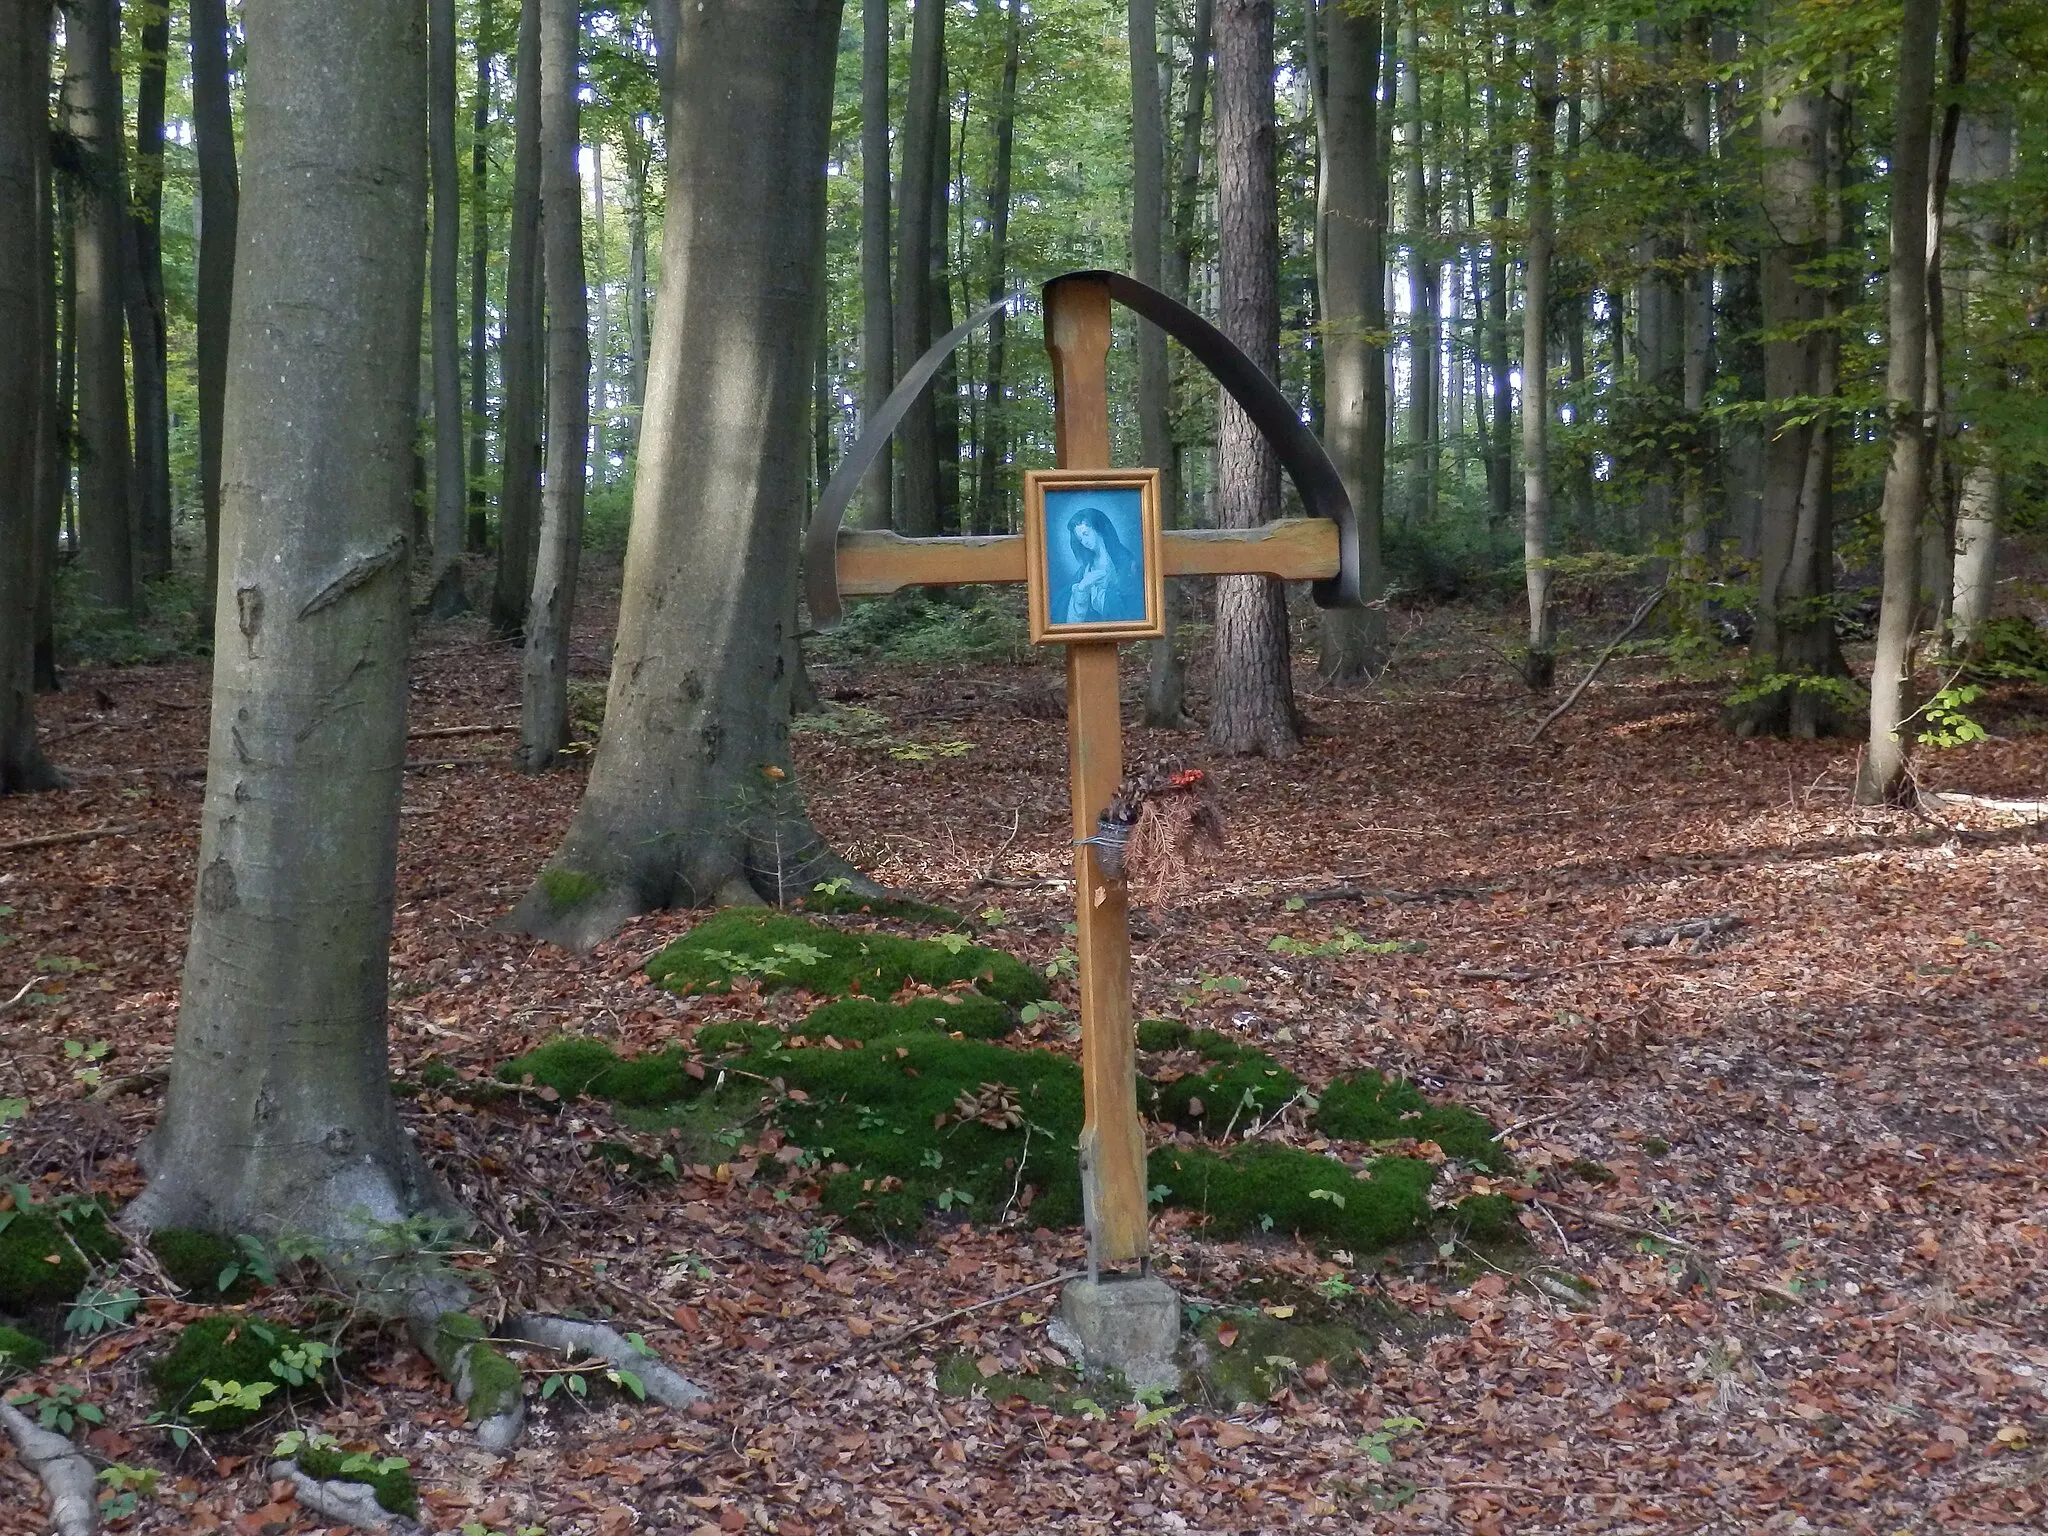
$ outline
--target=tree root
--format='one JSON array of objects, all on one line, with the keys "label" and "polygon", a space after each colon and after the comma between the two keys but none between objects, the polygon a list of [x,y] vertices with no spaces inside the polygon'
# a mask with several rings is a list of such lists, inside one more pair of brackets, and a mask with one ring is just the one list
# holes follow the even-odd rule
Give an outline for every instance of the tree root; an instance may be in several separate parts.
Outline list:
[{"label": "tree root", "polygon": [[325,1520],[341,1522],[362,1530],[393,1536],[416,1536],[421,1529],[414,1521],[384,1509],[376,1500],[374,1491],[368,1484],[343,1480],[319,1481],[300,1469],[294,1461],[280,1460],[271,1464],[268,1474],[273,1481],[288,1480],[293,1486],[297,1504]]},{"label": "tree root", "polygon": [[549,1316],[528,1316],[509,1320],[502,1332],[508,1337],[566,1353],[571,1351],[604,1359],[616,1370],[631,1373],[641,1384],[648,1399],[679,1411],[709,1396],[706,1390],[685,1378],[657,1356],[636,1347],[608,1325]]},{"label": "tree root", "polygon": [[22,1462],[41,1480],[49,1498],[51,1524],[59,1536],[93,1536],[98,1524],[94,1469],[88,1460],[66,1436],[41,1428],[11,1405],[0,1400],[0,1426],[4,1426],[15,1443]]},{"label": "tree root", "polygon": [[460,1309],[468,1297],[436,1291],[417,1293],[410,1299],[407,1314],[411,1335],[463,1403],[481,1446],[500,1454],[516,1443],[524,1427],[524,1400],[518,1368],[486,1340],[484,1324]]}]

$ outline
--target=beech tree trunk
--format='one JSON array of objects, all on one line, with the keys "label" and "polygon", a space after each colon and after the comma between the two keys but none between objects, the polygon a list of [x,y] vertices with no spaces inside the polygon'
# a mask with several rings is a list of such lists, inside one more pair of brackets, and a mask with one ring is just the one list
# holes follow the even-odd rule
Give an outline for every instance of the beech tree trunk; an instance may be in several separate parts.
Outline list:
[{"label": "beech tree trunk", "polygon": [[456,134],[457,93],[455,0],[429,0],[429,158],[432,193],[429,277],[434,439],[432,541],[433,579],[425,616],[436,621],[448,618],[466,608],[461,566],[467,496],[464,475],[464,437],[460,369],[458,291],[461,192],[457,169]]},{"label": "beech tree trunk", "polygon": [[39,515],[44,488],[46,436],[52,425],[56,352],[55,303],[49,175],[48,95],[51,10],[37,0],[0,7],[0,335],[13,339],[0,352],[0,794],[59,788],[64,780],[43,756],[36,733],[34,661],[36,597],[42,559]]},{"label": "beech tree trunk", "polygon": [[488,139],[492,95],[493,11],[491,0],[480,0],[476,38],[476,71],[472,105],[473,138],[470,175],[469,390],[466,426],[468,447],[466,548],[473,553],[485,553],[490,545],[484,488],[487,466],[489,248]]},{"label": "beech tree trunk", "polygon": [[567,680],[585,498],[590,418],[590,350],[582,235],[577,64],[580,35],[578,0],[541,0],[542,141],[541,181],[547,321],[546,473],[534,581],[525,632],[521,729],[521,766],[530,773],[550,769],[568,738]]},{"label": "beech tree trunk", "polygon": [[1487,489],[1490,526],[1503,536],[1510,531],[1513,482],[1513,392],[1508,341],[1510,268],[1504,227],[1508,216],[1512,152],[1496,86],[1489,90],[1487,113],[1489,137],[1497,147],[1489,165],[1489,271],[1486,318],[1489,345],[1488,366],[1491,394],[1491,420],[1487,466]]},{"label": "beech tree trunk", "polygon": [[1329,684],[1347,684],[1375,675],[1385,664],[1387,652],[1382,543],[1386,421],[1385,353],[1375,338],[1384,330],[1383,167],[1380,162],[1377,102],[1383,18],[1377,6],[1356,9],[1341,3],[1325,6],[1327,66],[1325,148],[1319,228],[1321,308],[1323,319],[1325,440],[1349,494],[1358,523],[1362,609],[1322,612],[1320,674]]},{"label": "beech tree trunk", "polygon": [[1890,427],[1890,453],[1882,499],[1883,586],[1871,687],[1870,732],[1854,790],[1857,804],[1901,803],[1912,798],[1908,742],[1914,635],[1919,612],[1920,530],[1927,503],[1929,438],[1924,410],[1928,335],[1929,158],[1939,0],[1903,0],[1891,173],[1891,257],[1887,287],[1889,324],[1886,396]]},{"label": "beech tree trunk", "polygon": [[603,736],[575,819],[536,885],[506,921],[512,929],[583,947],[611,933],[633,913],[663,906],[790,899],[847,870],[812,831],[788,765],[789,633],[807,485],[806,453],[817,287],[823,280],[824,175],[840,8],[837,0],[733,0],[684,10],[672,104],[662,289],[656,309],[647,406]]},{"label": "beech tree trunk", "polygon": [[591,246],[597,270],[586,286],[587,293],[594,295],[596,312],[591,347],[591,446],[596,482],[602,487],[609,479],[611,424],[610,368],[611,330],[608,258],[606,250],[603,146],[600,138],[589,147],[592,169]]},{"label": "beech tree trunk", "polygon": [[[1005,9],[1004,69],[994,114],[992,169],[988,200],[990,232],[987,302],[994,303],[1008,290],[1008,231],[1010,214],[1016,92],[1021,50],[1021,0],[1011,0]],[[1008,452],[1008,408],[1005,389],[1007,311],[998,311],[990,320],[985,363],[973,532],[985,534],[1009,529],[1003,476]]]},{"label": "beech tree trunk", "polygon": [[[1990,615],[2004,477],[1996,452],[1985,443],[1978,423],[1966,415],[1959,424],[1956,456],[1962,465],[1957,505],[1951,626],[1953,648],[1960,652],[1975,642]],[[1963,191],[2004,180],[2010,173],[2014,144],[2013,121],[1966,114],[1959,126],[1954,182]],[[2010,229],[1966,205],[1957,228],[1967,235],[1967,255],[1955,262],[1954,326],[1967,352],[1975,329],[1975,292],[1992,253],[2010,239]],[[1992,372],[1993,393],[2005,388],[2005,371]]]},{"label": "beech tree trunk", "polygon": [[1408,524],[1418,528],[1434,515],[1439,454],[1437,415],[1439,347],[1439,272],[1426,172],[1424,140],[1425,121],[1419,74],[1419,0],[1408,0],[1401,41],[1400,116],[1407,133],[1405,176],[1410,351]]},{"label": "beech tree trunk", "polygon": [[[1820,86],[1799,82],[1788,68],[1766,70],[1761,117],[1766,239],[1758,273],[1764,333],[1765,398],[1787,404],[1766,432],[1758,605],[1752,646],[1755,697],[1726,711],[1726,722],[1740,737],[1764,732],[1812,738],[1839,730],[1843,720],[1831,681],[1845,672],[1827,599],[1832,587],[1832,488],[1835,426],[1827,416],[1815,417],[1808,402],[1836,395],[1836,346],[1826,320],[1838,301],[1813,273],[1830,248],[1840,216],[1837,126]],[[1775,27],[1789,25],[1782,7],[1767,16]]]},{"label": "beech tree trunk", "polygon": [[1555,119],[1558,102],[1556,47],[1548,32],[1550,0],[1538,0],[1533,13],[1532,78],[1535,99],[1528,173],[1527,214],[1529,233],[1524,265],[1522,369],[1523,527],[1525,585],[1528,608],[1527,646],[1523,661],[1524,680],[1533,690],[1548,691],[1555,676],[1555,635],[1551,596],[1550,544],[1551,494],[1549,459],[1550,420],[1548,326],[1551,268],[1555,238],[1550,162],[1555,150]]},{"label": "beech tree trunk", "polygon": [[[890,248],[891,189],[889,116],[890,12],[889,0],[864,0],[862,50],[862,225],[861,264],[863,315],[862,354],[863,376],[862,411],[863,426],[879,414],[896,380]],[[893,441],[885,444],[861,483],[861,522],[869,529],[888,529],[891,524]]]},{"label": "beech tree trunk", "polygon": [[[894,375],[901,376],[929,349],[933,339],[929,274],[935,184],[944,177],[939,149],[944,33],[944,0],[914,0],[910,69],[906,93],[897,206],[894,321]],[[939,532],[939,479],[937,411],[929,389],[905,416],[897,434],[902,503],[895,510],[896,530],[909,537],[929,537]]]},{"label": "beech tree trunk", "polygon": [[623,450],[636,457],[645,395],[648,331],[647,294],[648,290],[646,204],[649,148],[640,131],[638,118],[627,120],[627,166],[631,195],[627,210],[628,240],[627,324],[630,356],[627,389],[629,424]]},{"label": "beech tree trunk", "polygon": [[[1219,0],[1216,9],[1216,124],[1220,283],[1219,328],[1270,375],[1278,375],[1278,253],[1273,76],[1274,0]],[[1299,722],[1293,693],[1284,587],[1276,578],[1256,575],[1218,576],[1210,746],[1219,752],[1285,757],[1299,746]],[[1218,441],[1219,520],[1224,527],[1253,528],[1279,515],[1281,466],[1272,446],[1227,395],[1219,402]]]},{"label": "beech tree trunk", "polygon": [[[1707,263],[1706,222],[1700,210],[1688,210],[1685,229],[1688,263],[1684,286],[1683,321],[1682,407],[1693,442],[1681,471],[1681,576],[1690,583],[1704,584],[1709,574],[1710,536],[1707,496],[1713,432],[1703,415],[1710,383],[1713,340],[1713,267]],[[1706,174],[1712,150],[1712,116],[1706,76],[1708,41],[1707,18],[1701,15],[1686,22],[1686,47],[1690,64],[1701,76],[1687,87],[1684,106],[1686,141],[1695,172]]]},{"label": "beech tree trunk", "polygon": [[[939,103],[933,147],[932,200],[926,270],[928,304],[925,345],[954,328],[949,245],[952,204],[953,145],[950,72],[943,46],[940,54]],[[960,534],[960,468],[959,351],[944,358],[926,396],[934,424],[935,531],[947,535]],[[965,135],[964,113],[960,137]]]},{"label": "beech tree trunk", "polygon": [[441,1201],[393,1108],[386,1040],[387,972],[406,723],[408,533],[419,285],[425,244],[426,45],[423,8],[402,0],[270,0],[247,8],[246,213],[252,237],[238,276],[229,368],[222,544],[224,600],[216,627],[212,724],[195,905],[166,1104],[142,1157],[151,1182],[123,1216],[129,1226],[359,1239],[367,1222],[397,1220]]},{"label": "beech tree trunk", "polygon": [[173,509],[170,474],[167,319],[161,231],[169,13],[166,2],[138,6],[136,41],[136,145],[124,242],[124,286],[133,381],[135,553],[138,578],[154,579],[170,573],[173,555]]},{"label": "beech tree trunk", "polygon": [[520,0],[514,93],[514,160],[501,357],[499,539],[490,618],[493,632],[504,638],[523,637],[532,586],[540,491],[539,344],[542,270],[540,221],[541,56],[539,0]]},{"label": "beech tree trunk", "polygon": [[[1153,287],[1163,287],[1166,206],[1164,113],[1161,99],[1156,0],[1129,0],[1127,11],[1133,135],[1131,251],[1132,276]],[[1142,463],[1162,469],[1162,482],[1169,476],[1175,458],[1171,419],[1172,388],[1167,337],[1158,327],[1142,320],[1137,323],[1139,419]],[[1170,621],[1167,634],[1151,642],[1143,715],[1145,725],[1176,730],[1190,723],[1184,709],[1184,681]],[[1176,510],[1169,499],[1162,508],[1163,519],[1174,522]]]},{"label": "beech tree trunk", "polygon": [[205,535],[205,572],[200,619],[201,633],[211,634],[218,586],[223,415],[238,216],[238,183],[228,61],[226,0],[191,0],[190,26],[193,110],[200,211],[196,274],[196,332],[199,477]]},{"label": "beech tree trunk", "polygon": [[72,232],[78,395],[73,444],[78,466],[78,516],[86,599],[105,608],[135,611],[136,597],[128,401],[124,346],[123,231],[127,217],[121,136],[123,118],[115,56],[119,41],[115,0],[79,0],[67,13],[66,75],[63,87],[68,125],[85,164],[85,182],[75,199]]}]

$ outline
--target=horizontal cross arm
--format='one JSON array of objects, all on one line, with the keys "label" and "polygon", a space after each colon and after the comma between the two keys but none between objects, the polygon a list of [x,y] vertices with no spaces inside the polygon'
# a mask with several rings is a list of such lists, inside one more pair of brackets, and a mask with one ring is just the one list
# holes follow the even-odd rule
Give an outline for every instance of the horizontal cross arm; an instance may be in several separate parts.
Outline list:
[{"label": "horizontal cross arm", "polygon": [[[1023,582],[1026,578],[1023,539],[1015,535],[916,539],[878,530],[848,530],[840,532],[837,555],[838,589],[843,596],[884,595],[908,586]],[[1258,573],[1290,580],[1318,580],[1336,576],[1340,564],[1338,527],[1332,520],[1319,517],[1281,520],[1250,529],[1171,530],[1161,536],[1166,576]]]}]

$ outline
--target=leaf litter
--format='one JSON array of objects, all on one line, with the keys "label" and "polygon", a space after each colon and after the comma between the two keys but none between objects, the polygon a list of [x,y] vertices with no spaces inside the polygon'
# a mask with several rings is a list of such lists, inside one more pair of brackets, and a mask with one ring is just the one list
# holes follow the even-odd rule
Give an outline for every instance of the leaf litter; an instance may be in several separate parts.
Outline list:
[{"label": "leaf litter", "polygon": [[[1193,1306],[1282,1311],[1353,1291],[1404,1318],[1353,1361],[1267,1361],[1265,1401],[1226,1406],[1008,1394],[1069,1367],[1043,1329],[1055,1277],[1081,1264],[1080,1234],[942,1216],[921,1245],[858,1242],[819,1213],[814,1178],[765,1120],[712,1148],[616,1123],[606,1105],[490,1086],[494,1065],[567,1031],[653,1052],[718,1022],[796,1023],[805,1000],[752,987],[682,999],[649,984],[641,963],[694,919],[653,913],[580,958],[494,930],[574,811],[580,773],[520,778],[507,759],[518,659],[463,621],[421,634],[411,718],[416,740],[404,801],[390,1029],[407,1124],[478,1223],[451,1259],[502,1310],[579,1310],[636,1333],[713,1396],[677,1415],[616,1390],[550,1394],[510,1459],[480,1451],[432,1370],[394,1336],[355,1320],[334,1400],[301,1409],[305,1425],[410,1461],[431,1527],[495,1532],[764,1531],[2031,1531],[2048,1521],[2048,1036],[2041,924],[2048,870],[2037,827],[1957,798],[1929,817],[1852,808],[1841,744],[1731,741],[1714,728],[1715,690],[1623,661],[1535,748],[1520,746],[1538,709],[1484,653],[1478,618],[1449,612],[1419,621],[1395,672],[1371,690],[1309,701],[1320,729],[1291,762],[1206,761],[1232,841],[1197,893],[1134,915],[1136,1011],[1230,1034],[1318,1088],[1345,1071],[1396,1072],[1493,1117],[1516,1172],[1445,1161],[1433,1199],[1510,1194],[1525,1249],[1452,1243],[1372,1261],[1271,1237],[1211,1240],[1186,1211],[1160,1218],[1158,1264]],[[25,1099],[0,1158],[39,1195],[131,1196],[167,1064],[196,851],[206,716],[204,664],[83,670],[42,708],[75,787],[0,804],[0,842],[103,827],[133,829],[9,854],[0,873],[0,997],[37,982],[1,1019],[0,1100]],[[976,916],[977,938],[1052,971],[1067,1006],[1024,1026],[1027,1042],[1072,1051],[1065,743],[1058,722],[1015,702],[1047,691],[1043,664],[815,670],[827,707],[863,711],[861,731],[800,733],[797,764],[822,832],[891,886]],[[131,1257],[142,1310],[25,1379],[31,1391],[69,1384],[106,1411],[85,1442],[97,1459],[161,1473],[119,1530],[274,1533],[322,1528],[267,1476],[267,1438],[180,1455],[147,1424],[147,1363],[198,1309]],[[2026,802],[2048,781],[2048,737],[1974,744],[1921,765],[1928,787]],[[40,1531],[40,1489],[8,1452],[0,1460],[0,1533]],[[576,677],[602,679],[604,594],[579,629]],[[1132,728],[1129,757],[1190,755],[1191,739]],[[253,1305],[286,1320],[322,1303],[278,1289]],[[955,1358],[1004,1391],[947,1395]],[[892,753],[935,726],[964,752]],[[1315,1145],[1298,1109],[1258,1134]],[[1206,1325],[1217,1346],[1249,1338],[1226,1310]],[[575,1368],[527,1350],[529,1374]]]}]

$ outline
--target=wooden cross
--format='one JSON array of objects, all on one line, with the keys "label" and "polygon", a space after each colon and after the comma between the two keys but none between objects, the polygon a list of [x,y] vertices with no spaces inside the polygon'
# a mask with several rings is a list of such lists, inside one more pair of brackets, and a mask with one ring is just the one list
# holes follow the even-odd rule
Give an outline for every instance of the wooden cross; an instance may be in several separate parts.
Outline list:
[{"label": "wooden cross", "polygon": [[[1126,888],[1103,874],[1091,835],[1123,776],[1117,642],[1091,639],[1065,643],[1080,1012],[1085,1109],[1080,1162],[1091,1271],[1145,1262],[1149,1254],[1145,1139],[1137,1105]],[[1130,282],[1101,272],[1057,277],[1043,289],[1046,345],[1053,363],[1057,464],[1060,469],[1111,469],[1106,363],[1111,337],[1112,284]],[[1027,581],[1025,538],[1019,535],[909,539],[884,531],[847,531],[836,535],[836,582],[840,595],[883,595],[908,586]],[[1165,576],[1248,573],[1331,582],[1341,575],[1341,524],[1325,516],[1283,520],[1248,530],[1168,530],[1159,539]]]}]

